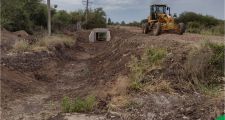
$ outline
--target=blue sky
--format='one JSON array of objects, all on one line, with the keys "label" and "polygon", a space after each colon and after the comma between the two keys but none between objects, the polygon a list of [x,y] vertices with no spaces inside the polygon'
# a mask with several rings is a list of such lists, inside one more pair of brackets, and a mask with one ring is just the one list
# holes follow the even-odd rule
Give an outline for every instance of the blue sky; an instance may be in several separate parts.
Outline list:
[{"label": "blue sky", "polygon": [[[149,5],[152,3],[165,3],[171,7],[171,12],[179,14],[185,11],[192,11],[203,14],[204,15],[211,15],[217,18],[224,19],[224,10],[225,12],[224,5],[224,0],[89,0],[94,3],[90,6],[93,8],[101,7],[106,11],[107,15],[107,17],[109,17],[114,21],[119,21],[119,22],[123,20],[127,22],[138,21],[144,19],[148,16],[149,12]],[[58,8],[56,9],[61,9],[69,11],[72,11],[80,9],[84,9],[84,5],[82,5],[82,0],[51,0],[51,4],[57,4]]]}]

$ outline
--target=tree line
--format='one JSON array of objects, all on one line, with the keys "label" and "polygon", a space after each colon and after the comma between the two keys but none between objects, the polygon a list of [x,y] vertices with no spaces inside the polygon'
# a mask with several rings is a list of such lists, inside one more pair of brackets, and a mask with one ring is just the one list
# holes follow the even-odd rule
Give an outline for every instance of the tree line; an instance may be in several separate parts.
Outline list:
[{"label": "tree line", "polygon": [[180,15],[177,19],[178,22],[182,22],[186,24],[187,30],[187,32],[193,33],[206,34],[220,35],[224,35],[224,20],[221,20],[216,18],[212,16],[199,14],[192,12],[185,12],[181,14]]},{"label": "tree line", "polygon": [[[28,33],[32,33],[35,31],[42,29],[46,29],[47,27],[47,18],[48,20],[47,11],[47,5],[42,1],[44,0],[1,0],[1,26],[10,31],[24,30],[28,32]],[[101,8],[91,9],[89,11],[88,17],[89,19],[87,23],[85,21],[85,14],[86,14],[84,10],[79,10],[71,12],[68,12],[64,10],[56,10],[57,5],[51,8],[52,22],[53,31],[54,30],[58,30],[62,29],[66,26],[68,26],[72,24],[76,24],[77,22],[81,22],[83,26],[85,26],[87,29],[99,27],[106,27],[106,15],[105,11]]]}]

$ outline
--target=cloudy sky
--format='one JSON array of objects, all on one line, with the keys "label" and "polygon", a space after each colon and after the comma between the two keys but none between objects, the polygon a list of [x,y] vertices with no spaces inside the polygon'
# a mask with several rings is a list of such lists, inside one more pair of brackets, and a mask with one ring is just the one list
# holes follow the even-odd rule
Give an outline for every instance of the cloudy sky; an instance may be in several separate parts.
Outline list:
[{"label": "cloudy sky", "polygon": [[[121,21],[123,20],[127,22],[135,21],[139,21],[146,18],[148,16],[149,12],[149,5],[152,3],[156,2],[165,3],[171,7],[171,12],[179,14],[185,11],[192,11],[206,15],[211,15],[217,18],[224,19],[224,0],[89,0],[94,3],[92,3],[91,8],[94,8],[101,7],[106,11],[107,15],[107,17],[109,17],[114,21]],[[57,4],[58,8],[56,9],[61,9],[65,10],[70,11],[81,9],[84,9],[84,5],[82,5],[82,0],[51,0],[51,4]]]}]

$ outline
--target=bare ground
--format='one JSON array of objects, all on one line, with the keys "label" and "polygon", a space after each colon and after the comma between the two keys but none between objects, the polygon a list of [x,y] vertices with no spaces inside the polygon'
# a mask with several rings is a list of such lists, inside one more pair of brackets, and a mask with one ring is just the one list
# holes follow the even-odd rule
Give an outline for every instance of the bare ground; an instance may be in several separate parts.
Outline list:
[{"label": "bare ground", "polygon": [[[129,70],[127,65],[130,60],[131,55],[141,56],[145,48],[150,46],[165,48],[172,56],[166,60],[164,74],[163,78],[172,82],[175,87],[179,82],[177,76],[179,69],[179,65],[183,64],[188,54],[193,47],[197,47],[206,40],[221,43],[224,41],[224,37],[212,36],[205,36],[194,34],[185,34],[181,36],[174,34],[164,34],[156,37],[148,35],[141,34],[141,29],[126,27],[111,29],[112,39],[110,42],[104,42],[88,43],[88,37],[89,31],[83,31],[75,33],[77,37],[77,44],[71,49],[61,48],[54,52],[50,53],[45,52],[41,53],[33,53],[7,54],[2,57],[1,68],[1,111],[3,120],[38,120],[42,119],[57,120],[61,120],[65,119],[72,120],[87,120],[91,119],[96,120],[109,119],[146,120],[169,120],[188,120],[199,119],[210,120],[223,113],[224,103],[223,98],[213,98],[195,92],[185,91],[182,87],[172,94],[164,93],[138,93],[130,92],[127,88],[129,85]],[[95,95],[99,104],[92,113],[80,114],[76,113],[72,114],[66,114],[62,113],[60,106],[62,98],[67,95],[72,98],[88,96],[86,95]],[[135,102],[135,105],[131,105],[127,107],[120,107],[120,104],[126,104],[127,99]],[[110,109],[109,106],[115,106]]]}]

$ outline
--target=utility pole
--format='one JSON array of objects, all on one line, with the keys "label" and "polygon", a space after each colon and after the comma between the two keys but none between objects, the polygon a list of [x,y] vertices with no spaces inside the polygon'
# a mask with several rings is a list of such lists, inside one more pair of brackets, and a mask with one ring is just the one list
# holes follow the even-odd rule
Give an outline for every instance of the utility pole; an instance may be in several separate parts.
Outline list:
[{"label": "utility pole", "polygon": [[48,35],[51,36],[51,11],[50,0],[47,0],[48,12]]},{"label": "utility pole", "polygon": [[90,4],[91,4],[93,3],[88,0],[84,0],[82,1],[85,6],[86,6],[85,9],[85,21],[86,25],[88,22],[88,18],[89,8]]},{"label": "utility pole", "polygon": [[86,0],[86,24],[88,21],[88,15],[89,9],[88,11],[89,7],[89,0]]}]

